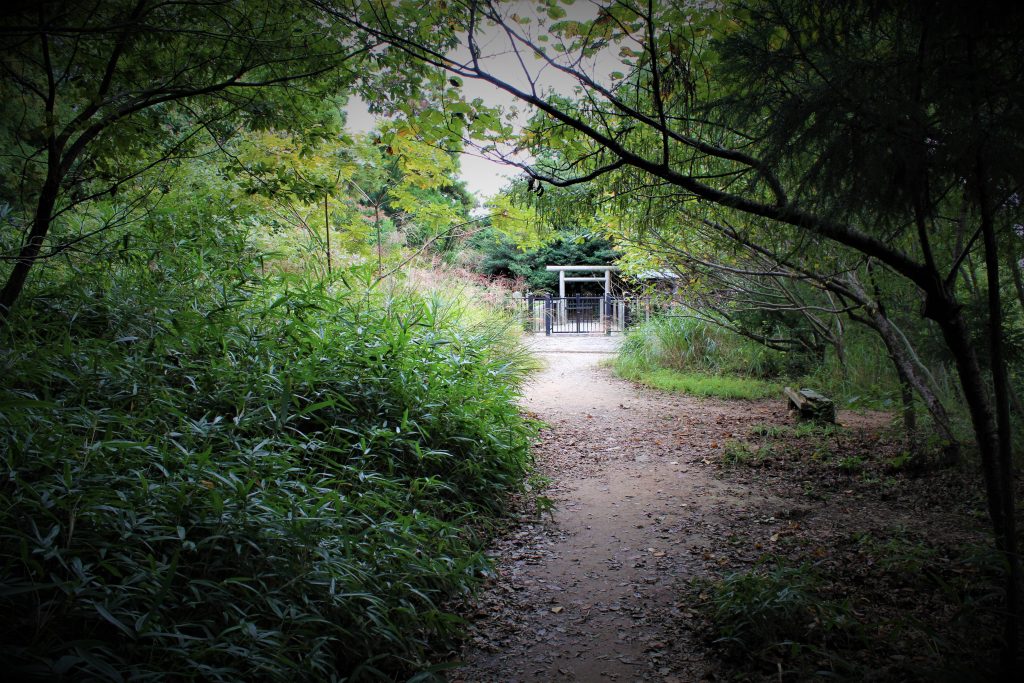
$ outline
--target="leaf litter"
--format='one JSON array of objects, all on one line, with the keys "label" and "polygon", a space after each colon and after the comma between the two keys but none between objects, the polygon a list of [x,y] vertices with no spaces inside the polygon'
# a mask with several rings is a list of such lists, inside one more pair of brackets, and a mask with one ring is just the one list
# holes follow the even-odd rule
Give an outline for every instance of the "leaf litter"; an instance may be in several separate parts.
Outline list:
[{"label": "leaf litter", "polygon": [[[792,564],[810,563],[826,580],[821,595],[849,602],[860,636],[839,659],[826,654],[813,663],[824,670],[876,680],[926,680],[944,665],[933,643],[972,648],[964,667],[994,648],[995,618],[973,621],[974,643],[957,640],[955,595],[937,595],[935,586],[906,574],[904,545],[925,554],[941,581],[975,572],[973,587],[984,583],[983,570],[964,562],[960,548],[987,548],[979,491],[972,474],[955,469],[908,477],[889,468],[901,447],[884,413],[840,413],[841,429],[818,435],[794,422],[782,400],[728,401],[663,393],[621,380],[598,363],[606,354],[541,352],[546,367],[528,388],[522,406],[546,424],[535,449],[540,473],[552,479],[546,494],[556,507],[547,519],[522,506],[517,523],[489,548],[497,566],[485,589],[461,610],[470,624],[462,650],[437,655],[462,664],[448,675],[449,681],[683,681],[731,679],[801,680],[803,664],[773,650],[736,656],[715,643],[710,614],[714,581],[743,572],[756,572],[769,560],[781,557]],[[744,466],[730,465],[726,454],[743,442],[754,456]]]}]

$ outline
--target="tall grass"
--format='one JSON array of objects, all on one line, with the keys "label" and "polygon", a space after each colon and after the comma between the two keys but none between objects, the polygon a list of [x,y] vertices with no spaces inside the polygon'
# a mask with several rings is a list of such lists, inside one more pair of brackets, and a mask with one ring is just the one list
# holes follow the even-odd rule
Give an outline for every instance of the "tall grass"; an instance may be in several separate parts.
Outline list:
[{"label": "tall grass", "polygon": [[661,368],[643,369],[627,366],[616,366],[618,374],[626,379],[639,382],[660,390],[702,396],[735,399],[759,399],[780,395],[781,384],[753,378],[728,375],[713,375],[705,373],[690,373]]},{"label": "tall grass", "polygon": [[73,272],[16,312],[0,343],[0,608],[0,653],[10,675],[76,679],[295,680],[380,679],[427,668],[424,648],[455,633],[458,620],[441,607],[443,600],[473,589],[487,563],[479,548],[479,534],[529,472],[531,429],[513,405],[528,365],[501,321],[478,313],[468,325],[459,305],[399,288],[367,289],[367,279],[349,273],[327,283],[257,277],[252,256],[226,247],[198,258],[199,245],[185,245],[177,256],[165,254],[158,267]]},{"label": "tall grass", "polygon": [[891,364],[877,340],[861,331],[847,331],[842,361],[831,349],[822,359],[811,358],[807,354],[774,350],[734,333],[693,318],[665,316],[653,319],[632,329],[620,348],[614,367],[621,376],[666,390],[728,398],[757,398],[779,395],[785,382],[814,387],[847,405],[892,406],[898,399],[899,393]]},{"label": "tall grass", "polygon": [[720,373],[762,378],[778,377],[787,363],[785,355],[694,318],[677,316],[666,316],[655,318],[631,330],[619,352],[624,362],[647,368],[657,367],[687,372]]},{"label": "tall grass", "polygon": [[614,362],[615,371],[622,377],[664,390],[707,396],[750,399],[776,395],[781,391],[781,385],[770,380],[778,376],[785,359],[778,353],[692,318],[664,316],[655,318],[630,330]]},{"label": "tall grass", "polygon": [[[844,358],[839,358],[834,349],[829,348],[822,362],[815,365],[797,379],[803,385],[818,387],[846,405],[888,409],[895,409],[900,403],[900,390],[895,369],[884,346],[874,333],[860,327],[851,327],[844,336]],[[954,404],[947,400],[947,405]]]}]

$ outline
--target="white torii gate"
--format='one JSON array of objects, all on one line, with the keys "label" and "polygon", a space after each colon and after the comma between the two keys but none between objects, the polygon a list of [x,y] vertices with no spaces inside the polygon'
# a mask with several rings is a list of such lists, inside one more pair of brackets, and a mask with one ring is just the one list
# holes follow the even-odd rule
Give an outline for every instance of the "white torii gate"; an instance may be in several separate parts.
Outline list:
[{"label": "white torii gate", "polygon": [[[546,266],[547,271],[559,273],[559,297],[564,299],[566,297],[565,290],[565,282],[604,282],[604,296],[610,295],[611,289],[611,272],[620,270],[617,266],[603,266],[595,265],[573,266]],[[579,276],[567,277],[566,272],[594,272],[597,271],[603,271],[603,276]]]}]

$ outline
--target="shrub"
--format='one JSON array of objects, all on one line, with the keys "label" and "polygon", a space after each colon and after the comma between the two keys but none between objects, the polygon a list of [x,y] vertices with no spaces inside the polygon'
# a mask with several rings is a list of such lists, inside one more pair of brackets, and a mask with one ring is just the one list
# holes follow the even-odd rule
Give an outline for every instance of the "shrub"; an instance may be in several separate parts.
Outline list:
[{"label": "shrub", "polygon": [[322,680],[379,678],[423,667],[425,646],[454,633],[458,620],[441,607],[442,600],[472,590],[487,562],[479,550],[479,532],[521,484],[529,468],[530,428],[513,405],[527,366],[503,324],[480,315],[474,324],[462,324],[457,306],[399,289],[372,291],[350,273],[331,286],[182,269],[83,276],[73,287],[54,290],[50,308],[27,309],[11,321],[0,347],[0,453],[0,609],[7,617],[0,629],[0,648],[10,670],[48,678],[239,680]]},{"label": "shrub", "polygon": [[788,382],[818,388],[844,405],[883,408],[892,407],[899,394],[890,360],[876,338],[857,328],[848,331],[844,339],[845,356],[841,361],[831,350],[819,359],[795,352],[787,353],[771,349],[723,328],[687,316],[661,316],[632,328],[623,342],[615,362],[615,369],[621,376],[668,390],[727,398],[758,398],[778,395],[782,384]]},{"label": "shrub", "polygon": [[835,642],[856,641],[860,636],[858,622],[854,619],[849,604],[822,596],[822,579],[810,565],[769,567],[763,565],[752,571],[729,574],[721,579],[699,583],[714,642],[722,646],[730,656],[759,660],[800,656],[809,652],[827,653],[828,646]]},{"label": "shrub", "polygon": [[664,368],[686,372],[721,373],[735,374],[755,378],[770,378],[780,376],[786,356],[737,335],[694,318],[682,316],[661,316],[631,329],[620,350],[620,357],[629,362],[645,368]]}]

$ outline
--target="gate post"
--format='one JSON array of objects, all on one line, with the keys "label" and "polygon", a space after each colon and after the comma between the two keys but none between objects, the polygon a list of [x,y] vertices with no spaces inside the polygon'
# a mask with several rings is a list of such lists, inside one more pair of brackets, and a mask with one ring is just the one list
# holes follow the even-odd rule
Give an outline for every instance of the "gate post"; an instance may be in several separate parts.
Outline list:
[{"label": "gate post", "polygon": [[606,292],[604,299],[605,321],[606,335],[610,336],[612,333],[613,322],[612,321],[612,304],[611,295]]},{"label": "gate post", "polygon": [[544,314],[545,326],[545,332],[546,336],[550,336],[552,332],[552,321],[553,305],[551,295],[547,294],[545,298]]},{"label": "gate post", "polygon": [[525,315],[527,328],[530,333],[535,333],[537,330],[535,311],[535,298],[533,294],[529,294],[527,298],[526,317]]},{"label": "gate post", "polygon": [[575,315],[576,321],[576,333],[581,333],[581,321],[583,310],[582,312],[581,296],[578,291],[575,297],[576,303],[575,309],[576,313]]}]

